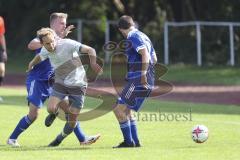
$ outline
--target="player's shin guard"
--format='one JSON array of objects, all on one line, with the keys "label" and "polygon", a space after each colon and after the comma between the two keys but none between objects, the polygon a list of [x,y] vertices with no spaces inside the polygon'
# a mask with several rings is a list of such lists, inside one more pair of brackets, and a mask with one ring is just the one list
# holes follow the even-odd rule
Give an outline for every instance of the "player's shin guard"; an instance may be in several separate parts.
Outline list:
[{"label": "player's shin guard", "polygon": [[13,132],[9,138],[10,139],[17,139],[20,134],[29,127],[32,123],[32,122],[28,116],[24,116],[19,122]]},{"label": "player's shin guard", "polygon": [[140,145],[138,136],[137,127],[136,120],[132,120],[130,121],[131,131],[132,137],[134,141],[134,142],[137,146],[139,143]]},{"label": "player's shin guard", "polygon": [[73,128],[67,123],[66,123],[62,132],[63,133],[61,133],[57,136],[57,140],[60,142],[70,134],[73,132],[74,128]]}]

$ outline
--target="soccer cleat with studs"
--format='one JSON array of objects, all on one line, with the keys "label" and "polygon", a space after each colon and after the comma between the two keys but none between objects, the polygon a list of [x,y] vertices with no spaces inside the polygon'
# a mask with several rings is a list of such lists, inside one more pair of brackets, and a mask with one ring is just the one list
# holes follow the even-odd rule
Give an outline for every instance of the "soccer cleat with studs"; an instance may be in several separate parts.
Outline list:
[{"label": "soccer cleat with studs", "polygon": [[101,135],[100,134],[96,134],[98,135],[90,136],[86,137],[85,141],[84,142],[80,142],[80,145],[90,145],[94,143],[99,139]]},{"label": "soccer cleat with studs", "polygon": [[15,139],[8,139],[7,142],[7,144],[13,147],[20,147],[20,146],[17,140]]}]

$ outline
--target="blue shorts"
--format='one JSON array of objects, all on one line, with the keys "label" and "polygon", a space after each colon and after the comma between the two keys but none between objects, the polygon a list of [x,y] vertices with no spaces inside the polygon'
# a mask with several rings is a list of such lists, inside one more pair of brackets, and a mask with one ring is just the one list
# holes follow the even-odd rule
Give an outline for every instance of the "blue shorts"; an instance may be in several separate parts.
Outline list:
[{"label": "blue shorts", "polygon": [[51,91],[51,88],[48,81],[47,80],[43,80],[27,79],[26,84],[28,95],[27,97],[28,103],[32,103],[34,105],[39,108],[41,108],[46,100],[49,96]]},{"label": "blue shorts", "polygon": [[137,112],[141,107],[144,101],[150,94],[152,90],[153,89],[149,89],[143,88],[143,87],[132,82],[128,82],[123,89],[122,93],[119,96],[117,102],[117,104],[125,104],[128,108],[133,110]]}]

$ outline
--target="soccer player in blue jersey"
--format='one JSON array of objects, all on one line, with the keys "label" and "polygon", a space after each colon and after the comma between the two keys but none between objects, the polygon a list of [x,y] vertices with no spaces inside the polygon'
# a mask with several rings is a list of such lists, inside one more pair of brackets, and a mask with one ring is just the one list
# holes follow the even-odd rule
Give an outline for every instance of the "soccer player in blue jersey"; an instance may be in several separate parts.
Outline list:
[{"label": "soccer player in blue jersey", "polygon": [[[51,88],[49,80],[53,74],[53,69],[50,63],[48,58],[37,65],[28,73],[26,81],[26,86],[28,94],[27,98],[29,107],[29,113],[21,119],[7,141],[7,144],[16,147],[20,146],[17,141],[18,136],[32,124],[37,118],[39,114],[39,110],[43,105],[43,104],[50,94]],[[60,38],[64,38],[70,32],[73,27],[72,25],[66,28],[66,22],[68,14],[63,13],[53,13],[50,17],[50,26]],[[95,142],[99,137],[99,135],[86,137],[80,127],[78,122],[75,128],[74,132],[78,139],[81,144],[90,144]],[[28,48],[31,50],[35,50],[35,54],[39,53],[42,47],[42,45],[37,37],[29,43]],[[65,108],[69,105],[64,101],[59,104]]]},{"label": "soccer player in blue jersey", "polygon": [[127,83],[124,87],[117,101],[114,111],[116,117],[120,125],[124,140],[123,142],[112,148],[135,147],[140,147],[141,145],[139,139],[136,125],[136,121],[133,115],[133,111],[137,112],[140,108],[145,100],[150,94],[154,86],[154,66],[157,61],[157,57],[155,51],[151,42],[149,38],[142,32],[136,29],[133,19],[129,16],[125,15],[119,18],[118,24],[118,28],[122,35],[131,43],[131,48],[126,49],[125,53],[128,59],[128,64]]}]

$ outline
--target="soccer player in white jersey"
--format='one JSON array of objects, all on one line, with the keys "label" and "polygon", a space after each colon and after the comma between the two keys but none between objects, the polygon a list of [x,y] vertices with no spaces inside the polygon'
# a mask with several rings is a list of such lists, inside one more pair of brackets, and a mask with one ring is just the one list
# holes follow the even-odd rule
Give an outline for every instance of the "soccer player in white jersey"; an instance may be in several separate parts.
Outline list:
[{"label": "soccer player in white jersey", "polygon": [[51,147],[59,145],[65,137],[67,137],[75,128],[80,111],[83,106],[84,102],[84,98],[87,85],[86,77],[86,73],[79,57],[80,53],[88,53],[90,60],[90,65],[93,70],[98,73],[102,72],[101,68],[96,62],[96,53],[93,48],[70,39],[64,39],[56,38],[53,30],[49,28],[42,28],[36,33],[42,45],[44,46],[39,54],[35,56],[33,60],[29,63],[28,70],[29,71],[37,64],[44,60],[48,58],[54,69],[55,75],[55,81],[53,85],[53,90],[50,96],[48,106],[48,112],[51,114],[56,114],[58,110],[58,105],[67,95],[72,103],[69,109],[69,115],[66,123],[64,127],[62,132],[58,135],[54,141],[49,144]]},{"label": "soccer player in white jersey", "polygon": [[[38,117],[39,111],[43,106],[44,102],[47,100],[50,95],[51,89],[52,87],[49,82],[49,77],[52,77],[53,73],[53,69],[48,58],[40,63],[34,66],[34,68],[27,74],[26,81],[26,86],[28,95],[27,97],[29,109],[29,113],[21,118],[7,141],[7,144],[16,147],[20,146],[17,140],[21,134],[29,128],[34,122]],[[68,15],[64,13],[55,12],[50,15],[50,27],[55,31],[56,35],[60,38],[64,38],[70,33],[73,26],[71,25],[67,27],[66,26]],[[91,136],[86,136],[80,126],[80,123],[78,122],[74,130],[76,136],[81,145],[91,144],[95,142],[99,138],[99,134]],[[34,38],[28,45],[29,50],[34,50],[36,55],[41,51],[42,45],[38,38]],[[56,117],[54,114],[53,114],[45,121],[45,124],[48,128]],[[58,106],[68,106],[68,101],[62,101]]]}]

